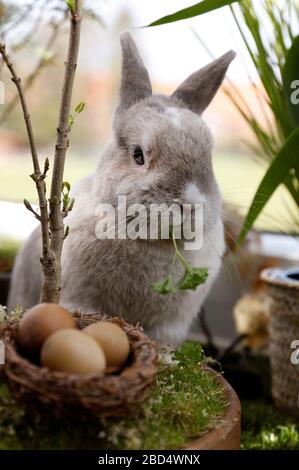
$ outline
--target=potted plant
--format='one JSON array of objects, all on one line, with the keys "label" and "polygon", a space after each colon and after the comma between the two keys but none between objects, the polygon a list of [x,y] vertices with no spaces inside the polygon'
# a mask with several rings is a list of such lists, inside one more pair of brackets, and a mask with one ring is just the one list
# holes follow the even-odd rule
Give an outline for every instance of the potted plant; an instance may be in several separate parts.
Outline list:
[{"label": "potted plant", "polygon": [[99,422],[90,415],[87,423],[83,415],[60,416],[59,421],[50,414],[41,414],[35,409],[36,414],[28,413],[28,406],[24,409],[23,405],[13,399],[5,387],[0,388],[0,408],[6,404],[0,417],[0,424],[2,431],[0,439],[0,449],[7,448],[70,449],[78,448],[82,449],[131,450],[151,449],[214,450],[224,449],[237,450],[240,445],[240,403],[235,393],[221,375],[206,368],[206,363],[200,345],[190,342],[185,342],[182,347],[173,353],[174,362],[169,360],[169,352],[165,361],[163,352],[160,357],[156,378],[150,392],[142,403],[136,403],[128,416],[107,416]]},{"label": "potted plant", "polygon": [[[80,0],[68,1],[70,24],[70,37],[61,102],[55,150],[54,166],[49,202],[46,196],[45,180],[49,169],[48,158],[41,169],[35,144],[33,131],[22,84],[4,46],[0,44],[0,51],[19,93],[31,150],[34,172],[31,176],[36,185],[39,199],[39,213],[25,200],[25,206],[40,221],[42,236],[42,250],[41,263],[43,275],[41,294],[42,304],[34,307],[23,315],[19,308],[10,314],[3,329],[3,337],[6,347],[6,362],[3,371],[13,395],[32,409],[49,410],[56,416],[71,415],[75,412],[83,417],[103,418],[124,415],[137,408],[145,400],[148,387],[154,381],[157,367],[156,350],[151,340],[146,337],[139,326],[132,326],[118,318],[107,319],[99,314],[85,316],[78,312],[69,312],[58,305],[61,286],[61,255],[63,243],[69,232],[63,223],[64,216],[73,209],[74,200],[69,197],[70,185],[62,180],[69,134],[76,115],[83,111],[84,103],[78,103],[74,113],[70,113],[72,92],[80,39],[80,26],[82,14]],[[206,369],[197,349],[191,349],[191,355],[179,353],[175,357],[176,363],[168,367],[162,364],[162,371],[156,381],[156,387],[165,371],[168,388],[165,402],[157,395],[155,405],[165,420],[171,407],[174,414],[172,422],[183,417],[182,429],[191,417],[190,432],[183,435],[175,444],[167,443],[181,448],[200,449],[239,448],[240,432],[240,407],[238,398],[223,378]],[[162,295],[192,289],[205,282],[208,274],[206,269],[192,267],[181,253],[173,235],[174,261],[179,261],[184,269],[182,279],[173,280],[170,276],[153,284],[152,289]],[[99,340],[97,328],[117,326],[127,346],[124,360],[117,366],[112,362],[105,344],[108,334],[101,334]],[[208,401],[216,406],[211,421],[205,421],[207,410],[200,405],[210,406]],[[227,67],[234,54],[229,53],[220,60],[220,72]],[[181,411],[169,404],[175,390]],[[179,394],[186,373],[188,377],[183,395]],[[127,37],[128,52],[135,48]],[[212,87],[211,95],[217,89],[219,80]],[[115,355],[120,342],[115,342],[113,350]],[[199,392],[201,380],[205,394]],[[87,342],[93,350],[87,354]],[[192,390],[191,400],[188,388],[189,384]],[[137,148],[136,158],[140,158],[140,152]],[[206,426],[198,425],[202,419]],[[81,342],[84,347],[78,353]]]},{"label": "potted plant", "polygon": [[[256,153],[259,158],[268,168],[257,190],[247,214],[238,241],[243,243],[247,234],[273,194],[280,185],[284,186],[295,205],[289,208],[292,220],[294,215],[294,208],[299,207],[298,175],[299,171],[298,149],[299,145],[299,122],[298,77],[299,51],[299,2],[274,2],[263,1],[258,9],[251,0],[212,2],[206,0],[153,22],[150,26],[167,23],[193,17],[223,6],[228,5],[262,83],[262,87],[258,84],[253,84],[256,95],[266,119],[264,124],[257,119],[250,105],[238,90],[227,85],[225,91],[255,135],[257,142]],[[263,272],[261,278],[269,287],[269,291],[272,301],[270,320],[270,357],[272,368],[272,392],[275,402],[280,408],[298,413],[298,400],[299,378],[297,366],[291,360],[293,342],[299,337],[298,306],[298,289],[299,269],[293,267],[288,270],[272,269]],[[297,212],[295,212],[294,235],[298,234]],[[269,26],[265,35],[265,21]]]},{"label": "potted plant", "polygon": [[[264,16],[262,21],[258,12],[248,0],[240,4],[238,12],[232,8],[233,15],[255,66],[258,72],[267,95],[266,107],[272,123],[264,126],[241,107],[240,110],[255,134],[259,145],[259,153],[263,161],[267,162],[268,168],[256,192],[244,222],[239,241],[243,241],[248,231],[252,226],[277,188],[284,185],[298,210],[299,205],[298,176],[299,115],[296,82],[299,59],[299,5],[294,1],[288,15],[284,15],[288,2],[262,4]],[[271,372],[272,378],[272,394],[275,404],[282,410],[298,414],[298,398],[299,380],[298,369],[291,359],[293,341],[299,337],[298,305],[299,268],[290,267],[289,269],[272,268],[262,272],[261,278],[269,287],[268,292],[271,298],[269,323]],[[266,41],[261,39],[264,18],[272,25],[271,37]],[[294,235],[296,235],[297,225],[294,221]],[[256,87],[256,92],[260,97],[262,92]],[[290,207],[290,215],[293,219],[293,207]],[[249,33],[252,43],[245,39]],[[233,96],[229,91],[229,96],[234,100]]]},{"label": "potted plant", "polygon": [[299,284],[299,270],[283,269],[276,268],[264,270],[261,274],[261,279],[268,284],[269,295],[271,296],[270,314],[270,355],[272,374],[272,396],[277,407],[283,411],[295,415],[299,416],[298,405],[298,388],[299,384],[298,369],[298,354],[299,322],[298,318],[299,306],[299,298],[298,294]]}]

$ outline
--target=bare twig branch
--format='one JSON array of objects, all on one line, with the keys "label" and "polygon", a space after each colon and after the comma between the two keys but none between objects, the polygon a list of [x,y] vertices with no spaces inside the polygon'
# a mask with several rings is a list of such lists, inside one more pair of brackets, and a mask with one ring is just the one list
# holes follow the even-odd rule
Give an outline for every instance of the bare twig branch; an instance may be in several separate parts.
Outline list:
[{"label": "bare twig branch", "polygon": [[44,166],[43,177],[45,178],[47,173],[49,169],[49,160],[47,157],[45,160]]},{"label": "bare twig branch", "polygon": [[68,147],[69,119],[73,87],[79,49],[82,12],[81,0],[75,0],[75,7],[70,10],[70,34],[67,59],[65,65],[65,72],[63,85],[61,95],[60,108],[55,150],[54,165],[51,185],[50,206],[51,251],[55,259],[55,268],[52,276],[49,274],[45,280],[44,291],[44,295],[47,299],[51,292],[51,302],[58,302],[61,288],[61,255],[64,237],[65,237],[63,219],[63,214],[61,208],[61,194],[63,182],[63,177],[66,153]]},{"label": "bare twig branch", "polygon": [[1,32],[1,37],[2,41],[4,41],[8,33],[9,33],[15,29],[25,20],[32,10],[34,3],[36,4],[40,3],[39,0],[35,1],[33,1],[27,5],[26,5],[24,9],[22,9],[20,14],[15,20],[10,22],[5,26],[4,27]]},{"label": "bare twig branch", "polygon": [[[26,93],[31,87],[45,66],[49,65],[49,61],[46,56],[42,54],[36,65],[34,69],[26,79],[23,85],[23,92]],[[58,22],[52,24],[52,31],[45,46],[45,51],[50,51],[56,41],[61,28],[65,20],[65,17]],[[4,109],[1,115],[0,120],[0,125],[5,122],[15,107],[18,101],[19,96],[16,94],[7,105]]]},{"label": "bare twig branch", "polygon": [[[25,207],[40,220],[42,235],[42,252],[41,263],[43,274],[41,297],[41,302],[54,302],[58,303],[61,289],[61,255],[63,243],[69,232],[69,228],[64,229],[63,219],[64,215],[61,205],[61,194],[63,186],[63,177],[66,153],[68,146],[68,136],[70,129],[69,120],[73,87],[79,49],[82,11],[81,6],[82,0],[75,0],[74,7],[69,8],[70,16],[70,33],[67,59],[65,65],[65,72],[61,96],[59,118],[56,141],[54,164],[49,205],[49,211],[46,193],[45,177],[49,167],[49,160],[46,159],[43,173],[41,172],[35,143],[31,121],[27,106],[21,81],[16,72],[6,52],[4,44],[0,44],[0,53],[12,76],[12,80],[16,85],[23,112],[33,162],[34,172],[31,176],[36,185],[39,199],[40,215],[34,210],[28,201],[24,200]],[[69,200],[65,209],[66,213],[70,211],[73,205],[73,200]]]},{"label": "bare twig branch", "polygon": [[35,174],[40,174],[39,164],[35,144],[31,122],[30,116],[27,107],[21,83],[21,79],[17,75],[13,65],[10,60],[6,52],[5,44],[0,44],[0,52],[11,74],[11,79],[15,84],[17,88],[24,116],[30,147],[33,162],[34,170]]},{"label": "bare twig branch", "polygon": [[[11,51],[15,54],[22,50],[32,39],[33,36],[38,32],[39,28],[42,24],[42,20],[44,15],[44,9],[42,8],[41,7],[35,19],[32,19],[31,23],[32,23],[30,28],[26,33],[24,36],[19,37],[18,41],[10,46],[11,47]],[[20,33],[19,35],[16,36],[20,36]]]},{"label": "bare twig branch", "polygon": [[[18,76],[15,69],[6,52],[4,44],[0,44],[0,53],[2,56],[5,63],[11,74],[12,80],[16,85],[23,112],[27,132],[31,153],[34,171],[33,178],[36,184],[39,200],[40,214],[38,217],[41,223],[42,241],[42,259],[45,264],[50,264],[52,259],[50,248],[49,226],[48,207],[46,196],[46,191],[45,182],[41,172],[37,153],[31,121],[22,87],[21,80]],[[37,215],[33,209],[26,206],[32,212]]]},{"label": "bare twig branch", "polygon": [[40,216],[32,207],[28,200],[24,199],[23,201],[25,206],[27,209],[28,210],[34,214],[34,215],[37,219],[37,220],[41,221],[41,217]]}]

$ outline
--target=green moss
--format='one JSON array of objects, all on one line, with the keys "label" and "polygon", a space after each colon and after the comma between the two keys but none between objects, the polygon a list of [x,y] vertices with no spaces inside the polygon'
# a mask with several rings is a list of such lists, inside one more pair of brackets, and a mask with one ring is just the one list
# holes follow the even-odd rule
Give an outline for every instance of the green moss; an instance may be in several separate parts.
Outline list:
[{"label": "green moss", "polygon": [[8,272],[12,270],[14,259],[18,250],[20,246],[20,241],[14,240],[13,239],[0,237],[0,272]]},{"label": "green moss", "polygon": [[201,347],[193,343],[187,342],[175,355],[176,363],[161,366],[156,381],[149,398],[139,409],[135,416],[123,419],[108,419],[104,426],[96,422],[81,423],[77,421],[75,415],[72,420],[61,420],[51,421],[51,416],[35,418],[26,413],[23,407],[14,402],[5,385],[0,386],[0,449],[95,449],[106,448],[129,449],[168,449],[179,448],[192,439],[202,434],[218,422],[225,411],[226,405],[222,389],[215,381],[212,376],[206,373],[199,365],[203,360]]},{"label": "green moss", "polygon": [[242,402],[242,425],[241,448],[243,449],[290,450],[299,450],[299,423],[292,418],[283,416],[276,410],[272,404],[268,404],[261,402],[248,402]]},{"label": "green moss", "polygon": [[179,363],[162,367],[158,376],[151,398],[146,402],[138,416],[133,419],[124,419],[110,426],[108,438],[113,440],[114,447],[122,449],[158,449],[177,448],[181,447],[187,442],[207,431],[224,412],[225,406],[222,389],[211,376],[197,365],[203,360],[203,354],[198,345],[187,341],[180,350],[175,354],[175,358]]},{"label": "green moss", "polygon": [[[221,387],[197,365],[204,360],[201,350],[198,346],[188,342],[174,355],[178,363],[161,367],[150,397],[141,407],[135,417],[108,420],[104,426],[97,422],[81,423],[77,419],[51,420],[50,416],[32,416],[20,405],[15,402],[5,385],[0,385],[0,450],[7,449],[105,449],[109,448],[126,449],[153,449],[178,448],[206,431],[221,419],[226,407]],[[282,416],[270,403],[242,401],[242,426],[241,449],[299,449],[299,424],[294,419]]]}]

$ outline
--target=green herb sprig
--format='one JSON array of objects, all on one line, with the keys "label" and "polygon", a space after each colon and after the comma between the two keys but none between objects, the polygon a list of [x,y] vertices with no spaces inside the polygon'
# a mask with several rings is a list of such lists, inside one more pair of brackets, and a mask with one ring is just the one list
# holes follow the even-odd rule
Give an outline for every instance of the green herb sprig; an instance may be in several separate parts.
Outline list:
[{"label": "green herb sprig", "polygon": [[171,236],[175,252],[174,255],[171,267],[171,271],[173,270],[176,259],[178,259],[183,267],[185,271],[182,277],[177,284],[174,282],[172,277],[170,273],[164,280],[152,284],[151,287],[154,291],[163,295],[166,295],[170,293],[175,293],[180,290],[186,291],[187,290],[196,290],[197,287],[202,284],[205,283],[208,277],[208,268],[200,268],[192,267],[187,261],[179,250],[177,246],[176,240],[174,236],[173,230],[171,230]]},{"label": "green herb sprig", "polygon": [[72,127],[75,122],[76,119],[79,114],[82,113],[85,108],[86,103],[82,101],[76,105],[75,109],[73,114],[70,114],[69,119],[69,123],[68,121],[70,131]]}]

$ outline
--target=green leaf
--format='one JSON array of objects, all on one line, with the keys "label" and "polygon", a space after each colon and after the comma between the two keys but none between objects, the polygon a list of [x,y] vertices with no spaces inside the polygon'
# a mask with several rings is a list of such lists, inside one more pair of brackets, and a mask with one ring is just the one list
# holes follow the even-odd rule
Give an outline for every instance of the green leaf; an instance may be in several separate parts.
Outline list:
[{"label": "green leaf", "polygon": [[236,2],[240,3],[242,0],[204,0],[194,5],[178,11],[174,13],[161,18],[147,25],[149,27],[165,24],[181,20],[190,18],[204,14],[222,7],[228,5],[230,5]]},{"label": "green leaf", "polygon": [[85,106],[85,102],[83,101],[82,101],[76,105],[75,109],[74,114],[70,114],[68,123],[69,125],[69,126],[70,131],[78,115],[79,114],[84,110]]},{"label": "green leaf", "polygon": [[161,282],[156,283],[151,286],[153,290],[159,293],[164,295],[170,293],[174,293],[178,290],[187,290],[189,289],[194,290],[201,284],[205,282],[208,276],[208,269],[204,268],[193,268],[184,257],[182,253],[179,251],[176,240],[174,234],[172,227],[171,229],[171,233],[174,250],[174,256],[172,264],[172,269],[177,258],[185,270],[184,275],[177,285],[175,285],[170,275]]},{"label": "green leaf", "polygon": [[165,295],[171,293],[175,293],[177,290],[175,286],[171,277],[172,276],[167,276],[163,281],[152,284],[151,286],[154,291],[163,295]]},{"label": "green leaf", "polygon": [[70,231],[68,224],[65,229],[64,235],[64,239],[66,239],[69,234],[69,230]]},{"label": "green leaf", "polygon": [[70,183],[65,181],[62,185],[62,191],[63,201],[62,199],[63,207],[63,211],[66,211],[68,208],[70,201],[69,195],[71,188],[71,187]]},{"label": "green leaf", "polygon": [[66,3],[69,9],[74,12],[75,10],[75,0],[66,0]]},{"label": "green leaf", "polygon": [[84,110],[85,106],[85,102],[81,101],[75,108],[75,113],[79,114],[80,113]]},{"label": "green leaf", "polygon": [[291,101],[291,96],[295,89],[291,87],[294,81],[299,80],[299,35],[293,41],[292,45],[288,51],[286,56],[286,60],[282,78],[285,92],[290,108],[292,114],[294,118],[296,125],[299,125],[299,104],[293,104]]},{"label": "green leaf", "polygon": [[269,167],[255,195],[250,207],[240,234],[238,242],[241,243],[245,238],[248,232],[263,209],[273,194],[280,184],[284,183],[290,172],[293,169],[298,172],[299,166],[299,126],[287,140]]},{"label": "green leaf", "polygon": [[208,269],[206,268],[194,268],[190,266],[185,272],[184,276],[183,276],[178,285],[179,290],[196,290],[197,287],[202,284],[207,280],[208,276]]},{"label": "green leaf", "polygon": [[69,200],[68,211],[71,211],[73,209],[75,202],[75,198],[70,198]]},{"label": "green leaf", "polygon": [[68,194],[70,192],[71,188],[71,186],[69,182],[65,181],[64,183],[63,181],[62,188],[62,192],[64,192],[65,187],[66,189]]}]

